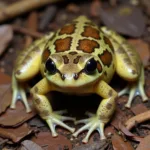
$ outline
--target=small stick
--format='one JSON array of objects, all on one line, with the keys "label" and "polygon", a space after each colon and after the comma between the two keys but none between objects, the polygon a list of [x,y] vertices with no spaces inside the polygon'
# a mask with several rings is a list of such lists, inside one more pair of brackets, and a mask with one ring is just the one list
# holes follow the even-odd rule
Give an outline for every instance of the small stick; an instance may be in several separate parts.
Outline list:
[{"label": "small stick", "polygon": [[136,125],[136,122],[141,123],[145,121],[150,120],[150,110],[148,111],[147,111],[138,115],[135,116],[126,121],[126,123],[125,124],[127,129],[129,130]]},{"label": "small stick", "polygon": [[43,37],[44,34],[43,34],[39,32],[33,31],[26,28],[14,25],[12,25],[13,30],[17,32],[19,32],[24,34],[29,35],[35,38],[39,38]]},{"label": "small stick", "polygon": [[[34,12],[31,12],[27,20],[27,27],[28,29],[33,31],[37,31],[38,17],[38,16],[37,12],[33,11]],[[25,40],[25,47],[27,47],[33,42],[33,38],[29,35],[26,35]]]},{"label": "small stick", "polygon": [[0,22],[7,20],[14,17],[22,14],[29,11],[34,9],[37,8],[41,7],[45,5],[59,1],[63,1],[61,0],[21,0],[23,1],[19,1],[3,8],[4,9],[0,9]]},{"label": "small stick", "polygon": [[54,18],[56,14],[57,8],[56,6],[51,5],[48,7],[47,8],[44,13],[42,17],[41,16],[41,20],[39,24],[39,30],[43,31],[53,19]]}]

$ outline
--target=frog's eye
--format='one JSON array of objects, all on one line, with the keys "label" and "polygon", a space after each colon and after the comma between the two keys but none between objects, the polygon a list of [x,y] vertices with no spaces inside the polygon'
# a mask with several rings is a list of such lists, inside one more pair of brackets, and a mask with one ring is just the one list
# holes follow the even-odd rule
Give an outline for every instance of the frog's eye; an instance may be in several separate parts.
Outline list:
[{"label": "frog's eye", "polygon": [[45,67],[46,67],[46,71],[47,69],[49,73],[52,74],[56,73],[57,69],[56,70],[56,66],[53,60],[52,59],[48,59],[46,62]]},{"label": "frog's eye", "polygon": [[84,69],[87,74],[91,74],[95,72],[93,71],[95,71],[97,67],[97,62],[93,59],[95,58],[93,58],[89,60],[86,64]]}]

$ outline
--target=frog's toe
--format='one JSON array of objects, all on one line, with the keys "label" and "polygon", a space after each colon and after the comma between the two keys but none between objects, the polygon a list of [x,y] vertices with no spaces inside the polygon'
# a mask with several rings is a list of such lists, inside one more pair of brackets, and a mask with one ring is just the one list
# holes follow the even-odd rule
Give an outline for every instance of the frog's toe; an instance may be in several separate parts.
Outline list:
[{"label": "frog's toe", "polygon": [[99,116],[95,116],[93,117],[92,117],[88,119],[86,119],[80,120],[76,122],[77,124],[80,123],[85,123],[85,125],[78,130],[72,135],[75,137],[76,137],[82,132],[86,130],[88,130],[88,132],[86,136],[82,141],[83,143],[87,143],[89,139],[90,136],[94,130],[97,130],[99,132],[101,140],[102,139],[106,139],[105,135],[104,134],[104,127],[105,123],[102,122],[98,117]]},{"label": "frog's toe", "polygon": [[28,103],[25,90],[24,91],[23,87],[21,87],[13,89],[12,101],[10,107],[10,108],[15,109],[16,108],[16,104],[17,100],[22,100],[23,104],[25,105],[26,111],[27,113],[31,112],[31,109]]},{"label": "frog's toe", "polygon": [[55,137],[58,135],[56,131],[55,127],[58,125],[68,130],[72,133],[75,131],[75,128],[70,127],[61,121],[69,121],[67,120],[71,121],[75,121],[75,118],[64,116],[59,115],[59,114],[65,112],[63,111],[57,111],[56,113],[54,112],[50,115],[42,119],[45,119],[52,133],[52,136]]},{"label": "frog's toe", "polygon": [[135,83],[132,83],[126,87],[121,91],[120,91],[118,95],[119,97],[125,94],[129,94],[129,98],[127,103],[126,103],[125,107],[130,108],[133,100],[135,96],[136,98],[137,95],[141,96],[143,102],[147,101],[148,99],[148,98],[145,93],[143,84],[142,84],[139,82]]}]

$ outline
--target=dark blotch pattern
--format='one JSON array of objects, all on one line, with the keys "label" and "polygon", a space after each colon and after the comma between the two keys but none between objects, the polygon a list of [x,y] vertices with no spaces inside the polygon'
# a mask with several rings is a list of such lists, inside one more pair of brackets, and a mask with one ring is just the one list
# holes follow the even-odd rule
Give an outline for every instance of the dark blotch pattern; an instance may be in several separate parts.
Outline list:
[{"label": "dark blotch pattern", "polygon": [[85,26],[84,31],[81,35],[85,37],[91,37],[96,39],[100,39],[100,37],[99,30],[96,29],[90,26]]},{"label": "dark blotch pattern", "polygon": [[100,48],[99,42],[98,44],[96,41],[87,39],[82,39],[84,40],[79,40],[79,47],[78,45],[77,50],[80,50],[86,53],[90,53],[94,52],[95,48]]},{"label": "dark blotch pattern", "polygon": [[67,37],[63,39],[57,39],[54,44],[56,48],[56,52],[63,52],[69,50],[71,45],[72,38],[71,37]]},{"label": "dark blotch pattern", "polygon": [[108,66],[109,67],[111,65],[112,61],[112,55],[107,49],[100,55],[101,54],[98,55],[100,59],[104,65],[104,66]]},{"label": "dark blotch pattern", "polygon": [[112,104],[108,103],[106,106],[106,107],[109,111],[112,107]]},{"label": "dark blotch pattern", "polygon": [[68,64],[69,63],[69,59],[68,58],[65,54],[63,57],[62,55],[64,62],[64,64]]},{"label": "dark blotch pattern", "polygon": [[104,38],[104,42],[109,45],[109,46],[114,53],[114,48],[110,40],[105,36],[102,38]]},{"label": "dark blotch pattern", "polygon": [[100,74],[102,71],[102,66],[98,60],[97,63],[97,69]]},{"label": "dark blotch pattern", "polygon": [[44,50],[44,51],[42,55],[42,62],[46,62],[47,58],[48,59],[50,55],[50,51],[51,50],[48,49]]},{"label": "dark blotch pattern", "polygon": [[81,56],[77,56],[73,61],[74,64],[77,64],[78,63]]},{"label": "dark blotch pattern", "polygon": [[66,34],[73,34],[75,31],[75,24],[69,24],[71,25],[67,25],[61,28],[59,34],[59,35]]}]

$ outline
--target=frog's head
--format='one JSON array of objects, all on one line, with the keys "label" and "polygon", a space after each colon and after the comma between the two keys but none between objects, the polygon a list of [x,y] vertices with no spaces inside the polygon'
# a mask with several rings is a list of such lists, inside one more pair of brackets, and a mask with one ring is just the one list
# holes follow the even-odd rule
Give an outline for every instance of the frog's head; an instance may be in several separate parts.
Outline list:
[{"label": "frog's head", "polygon": [[91,55],[92,54],[77,53],[75,50],[74,52],[62,53],[56,53],[49,55],[49,56],[45,61],[43,64],[44,66],[44,74],[47,79],[52,83],[58,86],[63,87],[73,87],[84,86],[91,83],[95,83],[100,77],[103,73],[102,68],[102,66],[96,57]]}]

